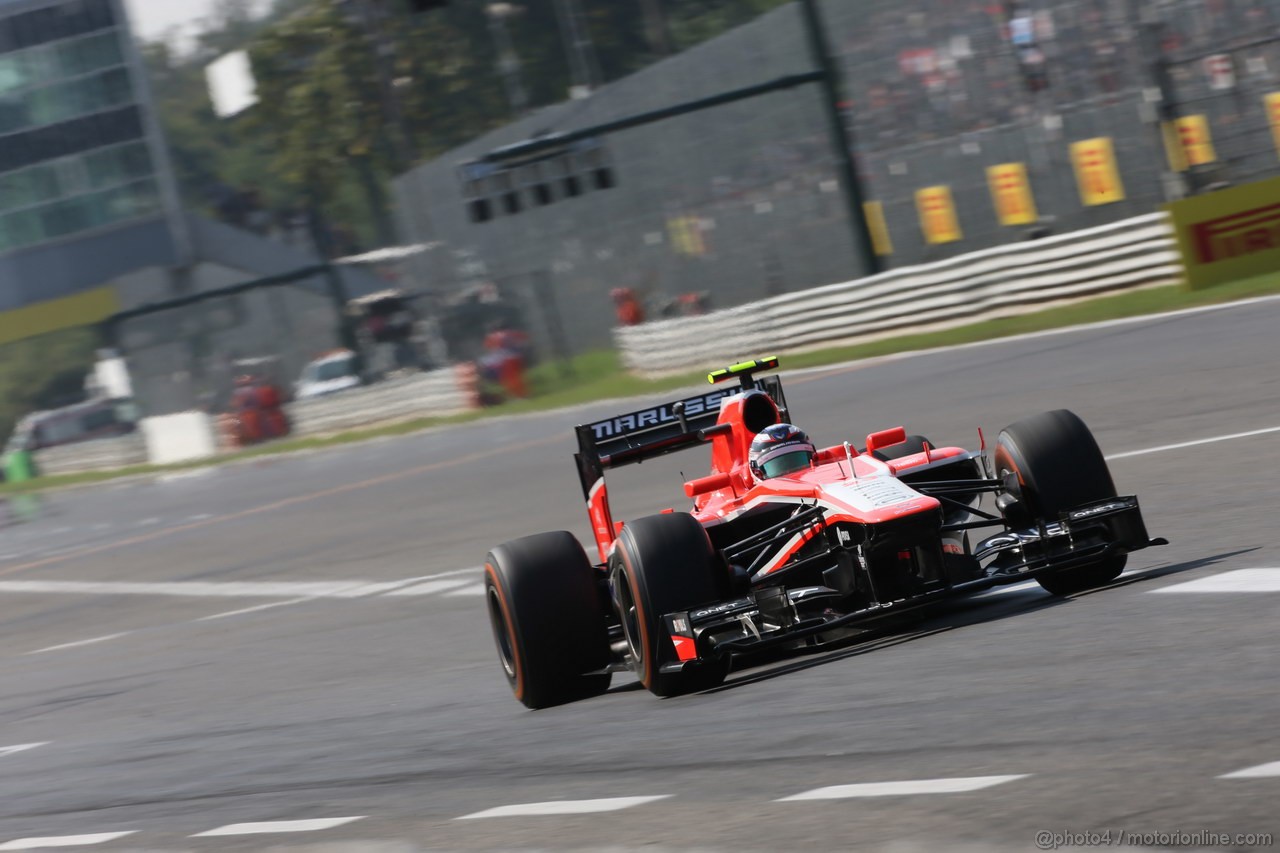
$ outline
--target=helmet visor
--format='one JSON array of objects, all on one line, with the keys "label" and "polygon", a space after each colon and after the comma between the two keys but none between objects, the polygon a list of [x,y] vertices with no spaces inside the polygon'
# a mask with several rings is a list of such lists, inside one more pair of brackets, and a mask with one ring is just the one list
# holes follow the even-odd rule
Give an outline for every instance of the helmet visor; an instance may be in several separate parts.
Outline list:
[{"label": "helmet visor", "polygon": [[803,449],[779,455],[760,464],[766,478],[779,477],[811,466],[811,453],[807,449]]}]

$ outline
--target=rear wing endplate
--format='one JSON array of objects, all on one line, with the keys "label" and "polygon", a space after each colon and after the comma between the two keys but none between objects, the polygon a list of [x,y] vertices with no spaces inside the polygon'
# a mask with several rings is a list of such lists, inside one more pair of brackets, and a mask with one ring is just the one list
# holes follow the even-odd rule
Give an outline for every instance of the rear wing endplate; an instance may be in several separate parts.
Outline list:
[{"label": "rear wing endplate", "polygon": [[783,418],[787,420],[787,408],[780,378],[776,376],[755,378],[754,372],[778,367],[778,358],[773,357],[743,362],[708,375],[708,382],[715,384],[731,378],[740,379],[739,387],[727,387],[580,425],[575,428],[578,444],[575,458],[594,533],[603,559],[614,538],[613,526],[604,485],[604,469],[636,463],[701,444],[709,438],[706,431],[716,425],[723,401],[746,390],[760,389],[772,398]]}]

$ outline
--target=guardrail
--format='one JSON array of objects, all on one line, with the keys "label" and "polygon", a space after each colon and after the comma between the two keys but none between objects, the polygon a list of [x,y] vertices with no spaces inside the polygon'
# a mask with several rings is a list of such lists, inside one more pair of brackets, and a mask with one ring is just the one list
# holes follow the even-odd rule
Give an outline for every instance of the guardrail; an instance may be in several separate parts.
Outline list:
[{"label": "guardrail", "polygon": [[[479,407],[474,368],[469,364],[398,378],[320,398],[292,402],[286,406],[294,436],[324,435],[361,427],[421,417],[455,414]],[[142,420],[140,431],[122,437],[99,439],[34,452],[35,466],[41,476],[123,468],[147,463],[164,464],[210,456],[217,452],[213,426],[204,413],[192,412]]]},{"label": "guardrail", "polygon": [[788,294],[700,316],[671,319],[614,329],[622,363],[634,374],[654,376],[702,369],[757,353],[784,353],[864,342],[899,334],[933,331],[1036,310],[1107,293],[1177,282],[1184,275],[1168,217],[1161,212],[1045,239],[975,252],[935,263],[893,270],[879,275]]},{"label": "guardrail", "polygon": [[447,368],[381,382],[365,387],[312,399],[294,401],[286,406],[295,436],[308,436],[338,432],[359,427],[427,416],[441,416],[459,413],[478,406],[474,395],[474,375],[464,368]]},{"label": "guardrail", "polygon": [[146,443],[141,431],[122,436],[100,439],[39,450],[34,452],[35,466],[41,476],[75,473],[96,470],[112,470],[146,463],[148,459]]}]

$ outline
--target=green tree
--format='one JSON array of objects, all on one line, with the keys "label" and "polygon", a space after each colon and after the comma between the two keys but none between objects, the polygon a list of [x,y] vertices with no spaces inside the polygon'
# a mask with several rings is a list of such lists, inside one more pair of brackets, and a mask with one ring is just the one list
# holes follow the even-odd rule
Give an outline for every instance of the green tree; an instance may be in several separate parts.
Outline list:
[{"label": "green tree", "polygon": [[667,0],[666,4],[668,24],[676,49],[683,50],[745,23],[762,14],[784,4],[791,0]]},{"label": "green tree", "polygon": [[364,190],[379,242],[393,242],[384,183],[378,173],[386,171],[385,114],[379,98],[380,82],[367,35],[334,0],[320,0],[307,9],[271,26],[256,39],[250,49],[259,100],[246,121],[248,131],[259,133],[271,142],[273,170],[302,194],[309,206],[327,209],[339,193],[349,173],[354,175]]},{"label": "green tree", "polygon": [[[357,232],[365,243],[391,243],[387,183],[406,163],[426,161],[512,119],[500,78],[484,0],[461,2],[424,14],[410,14],[399,0],[277,0],[264,20],[252,19],[247,0],[221,0],[190,50],[161,42],[146,46],[145,53],[187,205],[212,210],[227,191],[252,189],[275,210],[299,209],[310,203],[322,205],[328,218]],[[605,80],[627,75],[661,57],[651,35],[655,19],[664,23],[670,46],[683,50],[782,4],[785,0],[578,0]],[[514,0],[524,11],[507,21],[533,107],[563,101],[569,88],[569,66],[552,0]],[[205,87],[203,67],[226,51],[250,49],[261,102],[242,117],[221,121],[213,113]],[[380,68],[375,46],[380,40],[385,62]]]},{"label": "green tree", "polygon": [[85,377],[93,365],[95,348],[101,344],[96,329],[83,328],[61,331],[0,346],[0,438],[7,439],[18,419],[32,411],[60,406],[79,400],[83,395]]}]

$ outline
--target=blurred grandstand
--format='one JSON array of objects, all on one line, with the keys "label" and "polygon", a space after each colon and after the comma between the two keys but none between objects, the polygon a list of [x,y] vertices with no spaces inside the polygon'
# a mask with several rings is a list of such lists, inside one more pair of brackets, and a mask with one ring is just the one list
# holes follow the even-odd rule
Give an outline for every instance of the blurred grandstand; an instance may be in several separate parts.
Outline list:
[{"label": "blurred grandstand", "polygon": [[[1150,64],[1155,60],[1139,35],[1143,20],[1161,24],[1160,47],[1168,54],[1230,47],[1280,29],[1280,4],[1263,0],[1035,0],[1031,2],[983,2],[979,0],[933,0],[924,3],[871,0],[858,5],[863,22],[841,44],[861,141],[874,152],[985,130],[1030,118],[1038,109],[1076,111],[1119,100],[1152,84]],[[1268,69],[1273,81],[1279,68]]]},{"label": "blurred grandstand", "polygon": [[[1249,116],[1248,153],[1221,157],[1210,183],[1243,181],[1278,171],[1280,164],[1266,128],[1261,94],[1276,88],[1280,63],[1275,44],[1252,44],[1280,27],[1280,4],[1270,0],[864,0],[823,5],[830,43],[843,75],[843,110],[854,136],[866,197],[881,204],[892,248],[890,266],[927,261],[1008,242],[1110,222],[1150,211],[1189,186],[1166,158],[1160,120],[1171,112],[1205,112],[1218,135]],[[500,192],[514,202],[485,221],[472,221],[455,171],[459,165],[506,144],[548,133],[565,132],[802,71],[810,68],[795,3],[598,90],[588,99],[549,107],[454,150],[397,180],[403,230],[417,242],[436,240],[448,248],[421,259],[417,274],[447,290],[472,286],[480,278],[550,277],[574,348],[608,344],[613,312],[609,293],[619,287],[634,289],[652,317],[677,293],[705,292],[718,308],[773,294],[856,277],[862,272],[852,249],[817,90],[806,86],[613,134],[606,141],[615,180],[609,189],[546,192],[511,176]],[[1068,152],[1073,141],[1110,138],[1124,192],[1101,206],[1083,204]],[[1003,163],[1024,163],[1039,218],[1018,227],[1002,225],[993,208],[986,168]],[[952,242],[928,242],[921,233],[915,192],[929,186],[949,186],[963,234]],[[1195,57],[1214,50],[1237,54],[1234,90],[1194,91],[1205,71]],[[1167,59],[1173,92],[1184,104],[1162,104],[1156,63]]]}]

